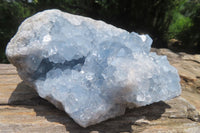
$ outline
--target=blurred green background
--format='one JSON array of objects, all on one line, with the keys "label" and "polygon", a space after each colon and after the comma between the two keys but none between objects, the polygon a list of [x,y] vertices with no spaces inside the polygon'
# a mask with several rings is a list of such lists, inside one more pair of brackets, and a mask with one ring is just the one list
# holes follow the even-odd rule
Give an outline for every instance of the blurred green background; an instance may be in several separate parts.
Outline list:
[{"label": "blurred green background", "polygon": [[5,54],[5,49],[8,42],[13,37],[16,32],[18,27],[23,20],[39,11],[55,8],[71,13],[90,17],[95,19],[99,19],[116,26],[125,29],[129,31],[133,31],[137,32],[141,34],[148,34],[154,39],[153,47],[161,48],[169,48],[175,51],[182,51],[190,53],[200,53],[200,0],[0,0],[0,63],[8,63]]}]

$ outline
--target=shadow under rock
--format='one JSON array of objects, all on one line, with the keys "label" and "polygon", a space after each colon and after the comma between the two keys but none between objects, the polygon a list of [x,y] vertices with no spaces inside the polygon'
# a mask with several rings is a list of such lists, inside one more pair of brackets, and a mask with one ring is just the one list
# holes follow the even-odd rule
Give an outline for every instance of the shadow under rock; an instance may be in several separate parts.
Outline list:
[{"label": "shadow under rock", "polygon": [[98,124],[90,126],[86,128],[81,127],[77,124],[63,111],[61,111],[54,107],[52,104],[45,100],[39,97],[36,91],[32,88],[28,86],[23,82],[20,82],[12,94],[9,99],[9,104],[14,106],[18,105],[22,106],[26,108],[33,109],[36,113],[37,116],[41,116],[46,118],[49,122],[57,122],[64,125],[67,131],[71,133],[88,133],[92,131],[96,131],[98,133],[104,133],[109,132],[107,133],[126,132],[133,132],[133,131],[131,127],[133,125],[137,126],[136,121],[140,119],[150,120],[148,121],[159,119],[161,116],[165,111],[165,109],[170,108],[170,106],[164,102],[160,102],[149,105],[148,106],[131,109],[127,109],[125,114],[121,116],[107,120]]}]

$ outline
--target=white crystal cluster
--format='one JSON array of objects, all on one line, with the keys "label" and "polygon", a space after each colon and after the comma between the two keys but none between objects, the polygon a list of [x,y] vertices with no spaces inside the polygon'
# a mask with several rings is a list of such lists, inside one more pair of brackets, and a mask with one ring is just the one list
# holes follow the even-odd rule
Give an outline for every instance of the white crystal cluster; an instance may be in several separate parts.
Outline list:
[{"label": "white crystal cluster", "polygon": [[130,108],[147,105],[156,102],[173,98],[181,94],[181,90],[179,82],[180,80],[176,69],[169,64],[166,56],[160,56],[150,52],[152,40],[148,35],[139,35],[133,32],[130,33],[126,31],[103,22],[84,17],[62,12],[54,9],[41,12],[25,20],[20,26],[16,35],[12,38],[7,47],[6,53],[8,58],[16,67],[21,78],[27,83],[35,88],[40,96],[48,100],[57,107],[64,110],[68,114],[79,124],[84,127],[95,124],[110,118],[124,114],[126,108]]}]

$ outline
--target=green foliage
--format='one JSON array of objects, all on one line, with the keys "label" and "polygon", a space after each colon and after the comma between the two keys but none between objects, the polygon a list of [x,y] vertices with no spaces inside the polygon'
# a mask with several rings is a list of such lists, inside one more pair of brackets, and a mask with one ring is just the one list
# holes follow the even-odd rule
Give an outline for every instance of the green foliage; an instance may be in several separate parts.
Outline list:
[{"label": "green foliage", "polygon": [[192,24],[193,25],[192,21],[190,17],[187,17],[178,12],[175,12],[173,17],[175,18],[173,19],[170,26],[169,27],[169,32],[168,30],[169,34],[168,37],[169,39],[174,38],[176,38],[178,34],[179,34],[184,31],[190,28],[191,28]]},{"label": "green foliage", "polygon": [[5,48],[10,39],[16,32],[18,27],[23,20],[39,11],[55,8],[71,13],[90,17],[106,21],[106,22],[125,29],[129,31],[135,31],[142,34],[148,34],[152,37],[154,41],[153,45],[156,47],[167,47],[167,40],[174,38],[179,40],[183,43],[182,47],[193,48],[200,47],[200,29],[199,31],[200,23],[200,0],[35,0],[31,3],[28,3],[27,0],[14,0],[17,2],[8,2],[5,0],[0,0],[0,46],[1,44],[0,53],[0,62],[7,62],[5,54],[4,55]]},{"label": "green foliage", "polygon": [[174,10],[173,17],[173,19],[169,27],[169,33],[168,38],[175,38],[181,41],[182,43],[181,49],[192,49],[196,51],[196,52],[200,52],[200,29],[199,31],[200,23],[200,0],[186,0]]}]

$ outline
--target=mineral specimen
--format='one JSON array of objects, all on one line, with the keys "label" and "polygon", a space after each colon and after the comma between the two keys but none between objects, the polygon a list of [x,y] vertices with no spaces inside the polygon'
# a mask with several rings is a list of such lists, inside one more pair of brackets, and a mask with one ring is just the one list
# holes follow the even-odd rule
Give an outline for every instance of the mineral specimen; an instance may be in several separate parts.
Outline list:
[{"label": "mineral specimen", "polygon": [[41,12],[25,20],[20,26],[16,35],[12,38],[7,47],[6,52],[8,58],[11,63],[16,66],[20,77],[28,84],[36,89],[39,95],[54,104],[57,108],[62,109],[80,125],[84,127],[95,124],[110,118],[124,114],[126,108],[130,108],[144,106],[156,102],[173,98],[181,94],[181,90],[179,82],[180,80],[176,69],[169,64],[166,56],[159,56],[154,53],[150,52],[152,40],[148,35],[139,35],[133,32],[130,33],[124,30],[105,23],[101,21],[97,21],[89,18],[65,13],[54,9]]}]

